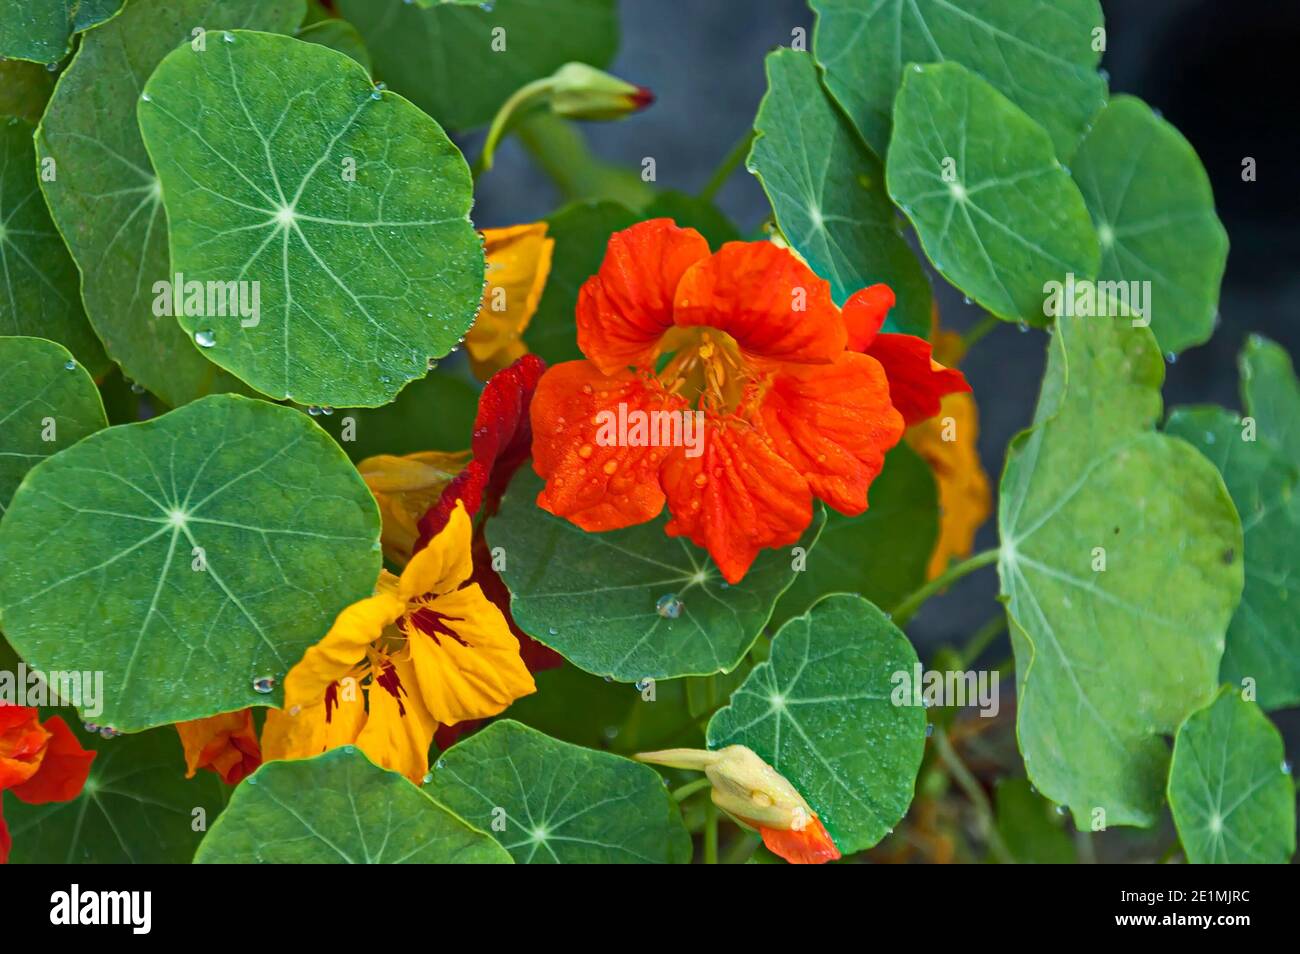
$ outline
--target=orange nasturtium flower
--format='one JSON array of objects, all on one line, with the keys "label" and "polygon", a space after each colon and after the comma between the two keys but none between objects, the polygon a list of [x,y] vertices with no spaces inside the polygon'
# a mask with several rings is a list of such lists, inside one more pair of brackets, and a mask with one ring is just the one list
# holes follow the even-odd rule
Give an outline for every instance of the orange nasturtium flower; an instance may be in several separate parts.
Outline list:
[{"label": "orange nasturtium flower", "polygon": [[375,594],[343,610],[328,633],[290,670],[285,680],[285,709],[270,711],[262,742],[267,759],[308,757],[337,745],[355,743],[376,763],[418,781],[428,771],[428,751],[438,727],[498,714],[517,698],[535,692],[534,681],[520,657],[520,646],[501,612],[470,579],[472,523],[463,505],[456,505],[444,529],[410,560],[399,578],[382,570]]},{"label": "orange nasturtium flower", "polygon": [[227,785],[236,785],[260,766],[262,759],[251,708],[205,718],[181,722],[176,725],[184,750],[187,768],[186,778],[193,778],[200,768],[210,769],[218,774]]},{"label": "orange nasturtium flower", "polygon": [[22,801],[31,804],[70,801],[79,795],[87,780],[95,752],[83,749],[72,732],[60,717],[51,717],[41,724],[38,709],[0,703],[0,864],[6,863],[13,842],[3,817],[3,792],[9,791]]},{"label": "orange nasturtium flower", "polygon": [[463,468],[470,458],[469,451],[455,452],[424,451],[401,456],[383,454],[366,458],[357,465],[360,474],[377,501],[382,519],[381,541],[385,557],[394,564],[403,565],[410,559],[420,535],[419,520],[440,498],[444,489]]},{"label": "orange nasturtium flower", "polygon": [[465,345],[472,369],[478,378],[485,381],[498,371],[508,366],[528,351],[521,338],[537,309],[550,271],[554,241],[546,236],[547,222],[539,222],[498,229],[483,229],[487,265],[485,290],[478,314],[465,339]]},{"label": "orange nasturtium flower", "polygon": [[[832,300],[829,286],[789,251],[769,242],[731,242],[712,254],[700,233],[657,218],[612,235],[601,268],[581,289],[576,315],[578,344],[587,359],[556,365],[543,376],[531,407],[534,467],[546,482],[537,504],[591,532],[617,529],[654,519],[667,504],[673,514],[665,530],[707,549],[728,581],[739,582],[761,549],[795,543],[811,521],[814,496],[848,516],[866,510],[868,488],[907,425],[936,413],[943,393],[969,389],[962,375],[932,362],[929,343],[914,336],[878,333],[894,295],[882,284],[857,292],[840,311]],[[703,440],[690,447],[671,435],[702,419]]]}]

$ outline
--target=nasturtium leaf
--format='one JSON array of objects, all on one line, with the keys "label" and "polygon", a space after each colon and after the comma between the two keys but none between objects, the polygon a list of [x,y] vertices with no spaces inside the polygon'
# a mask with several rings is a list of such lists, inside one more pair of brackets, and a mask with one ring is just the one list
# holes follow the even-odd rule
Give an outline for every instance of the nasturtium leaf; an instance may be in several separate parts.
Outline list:
[{"label": "nasturtium leaf", "polygon": [[1178,408],[1171,413],[1165,431],[1194,445],[1219,469],[1242,521],[1244,534],[1245,588],[1229,629],[1220,671],[1221,679],[1241,688],[1249,678],[1264,710],[1300,704],[1300,565],[1300,509],[1296,505],[1297,470],[1270,441],[1255,439],[1236,414],[1217,407]]},{"label": "nasturtium leaf", "polygon": [[297,34],[298,39],[328,47],[349,56],[370,72],[372,68],[370,55],[356,29],[347,21],[337,18],[327,18],[312,23],[303,27]]},{"label": "nasturtium leaf", "polygon": [[562,742],[512,720],[500,720],[443,752],[432,772],[431,794],[472,824],[492,833],[518,863],[687,863],[691,858],[691,842],[680,813],[656,771],[626,758]]},{"label": "nasturtium leaf", "polygon": [[403,776],[381,769],[354,747],[345,745],[310,759],[267,762],[235,790],[226,809],[201,843],[193,859],[196,864],[255,863],[288,864],[511,863],[511,858],[494,840],[427,796]]},{"label": "nasturtium leaf", "polygon": [[[1071,164],[1074,179],[1081,190],[1099,236],[1101,255],[1097,281],[1129,287],[1130,310],[1149,322],[1163,352],[1174,353],[1208,340],[1214,329],[1220,288],[1228,252],[1228,237],[1215,212],[1211,183],[1194,149],[1178,131],[1137,98],[1124,96],[1112,100],[1102,111]],[[1132,290],[1143,289],[1140,310]]]},{"label": "nasturtium leaf", "polygon": [[667,190],[657,194],[653,200],[640,211],[642,219],[665,218],[673,219],[679,226],[693,228],[700,232],[714,250],[727,242],[739,241],[743,238],[735,225],[710,201],[675,190]]},{"label": "nasturtium leaf", "polygon": [[1225,685],[1211,704],[1189,715],[1176,734],[1168,783],[1168,797],[1176,828],[1189,863],[1287,863],[1296,850],[1296,791],[1281,735],[1256,704],[1242,700],[1238,688]]},{"label": "nasturtium leaf", "polygon": [[1150,825],[1157,819],[1169,753],[1164,737],[1214,692],[1227,628],[1243,588],[1242,527],[1224,484],[1212,464],[1184,442],[1151,430],[1160,415],[1164,365],[1151,331],[1121,319],[1067,317],[1058,320],[1033,428],[1017,437],[1010,448],[999,494],[1000,578],[1009,618],[1018,679],[1018,738],[1029,778],[1046,797],[1070,807],[1079,826],[1091,825],[1095,809],[1104,809],[1107,825]]},{"label": "nasturtium leaf", "polygon": [[15,490],[27,473],[35,464],[107,425],[105,409],[95,385],[86,370],[60,344],[40,338],[0,337],[0,368],[5,369],[0,381],[0,516],[4,513]]},{"label": "nasturtium leaf", "polygon": [[937,537],[939,521],[937,489],[930,468],[910,447],[901,444],[889,453],[884,469],[870,487],[868,510],[857,517],[848,517],[828,509],[827,522],[802,571],[781,598],[771,623],[773,628],[806,611],[823,596],[835,592],[857,593],[879,606],[893,607],[926,581],[928,561]]},{"label": "nasturtium leaf", "polygon": [[428,450],[457,451],[470,447],[480,391],[467,381],[451,374],[435,371],[407,385],[392,403],[376,408],[333,408],[316,416],[317,423],[329,432],[354,461],[381,454],[403,455]]},{"label": "nasturtium leaf", "polygon": [[575,315],[579,291],[583,283],[597,272],[603,260],[610,235],[633,225],[640,218],[624,206],[607,201],[568,205],[548,218],[548,236],[554,240],[551,272],[537,310],[523,337],[530,350],[551,364],[583,358],[578,348]]},{"label": "nasturtium leaf", "polygon": [[41,196],[33,144],[33,126],[22,119],[0,117],[0,335],[43,337],[63,344],[95,375],[105,372],[110,365],[86,318],[78,293],[77,269],[50,218]]},{"label": "nasturtium leaf", "polygon": [[1243,400],[1248,413],[1254,419],[1258,434],[1276,443],[1295,466],[1300,469],[1300,386],[1290,356],[1279,344],[1254,334],[1248,341],[1239,358],[1239,365]]},{"label": "nasturtium leaf", "polygon": [[521,86],[549,75],[569,61],[581,61],[597,67],[608,66],[618,46],[618,25],[614,0],[420,0],[343,0],[337,5],[342,15],[356,26],[372,54],[378,75],[397,91],[406,96],[448,128],[460,130],[488,124],[505,100]]},{"label": "nasturtium leaf", "polygon": [[40,182],[51,213],[81,273],[81,295],[92,327],[126,375],[174,408],[209,393],[242,389],[243,384],[207,360],[174,318],[155,314],[156,282],[175,280],[169,261],[167,223],[158,182],[143,144],[136,117],[136,102],[141,88],[164,56],[178,46],[196,41],[194,29],[204,29],[203,43],[215,46],[221,30],[239,27],[291,32],[303,15],[303,0],[132,0],[117,17],[83,36],[79,49],[61,78],[35,137],[40,161],[52,164],[54,178]]},{"label": "nasturtium leaf", "polygon": [[1037,793],[1026,778],[1005,778],[998,781],[994,792],[995,816],[997,830],[1013,859],[1021,864],[1067,864],[1076,862],[1076,854],[1073,842],[1064,828],[1064,820],[1049,801]]},{"label": "nasturtium leaf", "polygon": [[[529,467],[518,472],[503,499],[500,511],[486,526],[489,545],[504,548],[505,568],[500,572],[511,593],[511,611],[520,628],[586,671],[625,682],[727,672],[738,664],[766,624],[778,599],[794,579],[799,555],[792,549],[763,550],[740,583],[729,586],[706,554],[684,539],[665,536],[668,511],[649,523],[605,533],[590,533],[539,508],[535,502],[543,484]],[[810,552],[824,521],[819,514],[797,546]]]},{"label": "nasturtium leaf", "polygon": [[0,116],[15,116],[33,123],[39,121],[55,85],[55,75],[40,65],[26,61],[0,59]]},{"label": "nasturtium leaf", "polygon": [[7,0],[0,9],[0,57],[57,65],[70,50],[73,36],[112,17],[122,5],[123,0]]},{"label": "nasturtium leaf", "polygon": [[29,806],[13,796],[5,796],[4,814],[15,842],[10,862],[89,864],[187,864],[208,828],[212,825],[225,805],[226,793],[217,774],[206,771],[186,780],[184,751],[174,727],[166,726],[138,734],[105,739],[83,730],[73,709],[42,709],[42,716],[59,715],[69,724],[82,747],[97,751],[85,788],[74,800]]},{"label": "nasturtium leaf", "polygon": [[329,437],[297,410],[236,396],[213,395],[149,421],[101,430],[34,467],[15,494],[0,526],[0,624],[14,647],[31,665],[47,671],[96,669],[105,673],[106,696],[98,722],[124,732],[280,701],[282,678],[346,605],[372,593],[381,563],[377,505],[352,465]]},{"label": "nasturtium leaf", "polygon": [[985,81],[956,63],[908,66],[896,104],[894,129],[887,165],[888,191],[914,224],[927,255],[944,277],[991,313],[1005,319],[1044,324],[1048,282],[1094,278],[1099,262],[1098,240],[1079,190],[1054,155],[1051,140],[1041,127]]},{"label": "nasturtium leaf", "polygon": [[910,643],[879,609],[857,595],[837,594],[819,601],[809,612],[786,623],[774,638],[770,660],[759,664],[732,697],[731,704],[714,715],[706,732],[711,750],[738,743],[748,746],[792,783],[818,815],[843,854],[867,849],[882,839],[907,812],[925,746],[925,716],[923,706],[895,705],[896,673],[906,673],[910,680],[919,660]]},{"label": "nasturtium leaf", "polygon": [[814,54],[825,71],[825,83],[879,155],[884,156],[889,145],[892,105],[908,62],[956,62],[979,74],[1048,131],[1061,158],[1069,157],[1092,117],[1106,102],[1106,82],[1096,70],[1104,47],[1103,17],[1099,0],[810,0],[817,17],[813,41]]},{"label": "nasturtium leaf", "polygon": [[481,299],[484,262],[481,240],[469,219],[473,188],[465,160],[436,123],[404,98],[373,87],[364,68],[342,53],[288,37],[248,31],[224,31],[199,51],[186,44],[165,58],[146,84],[138,105],[141,132],[160,179],[168,221],[172,270],[191,282],[243,283],[259,291],[260,307],[232,316],[182,314],[177,319],[213,361],[265,394],[315,405],[378,406],[391,401],[408,381],[425,376],[428,359],[448,353],[472,323]]},{"label": "nasturtium leaf", "polygon": [[861,288],[884,281],[893,289],[898,302],[889,317],[888,330],[927,335],[931,320],[931,290],[919,260],[898,231],[897,217],[885,191],[884,168],[864,144],[822,87],[814,60],[805,53],[779,49],[766,57],[768,88],[754,121],[756,136],[746,167],[759,179],[770,201],[783,236],[815,272],[830,282],[834,300],[840,304]]}]

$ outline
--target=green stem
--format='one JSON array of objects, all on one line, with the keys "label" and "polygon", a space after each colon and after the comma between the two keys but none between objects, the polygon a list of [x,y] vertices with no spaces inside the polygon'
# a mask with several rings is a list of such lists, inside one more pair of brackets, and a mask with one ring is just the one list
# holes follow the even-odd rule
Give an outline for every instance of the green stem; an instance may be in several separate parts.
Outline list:
[{"label": "green stem", "polygon": [[993,810],[982,787],[959,757],[945,732],[936,732],[932,738],[937,752],[951,776],[967,795],[981,820],[990,850],[1001,864],[1016,864],[1015,860],[1003,841],[997,829]]},{"label": "green stem", "polygon": [[706,818],[704,834],[704,863],[714,865],[718,864],[718,840],[719,812],[711,801],[706,807]]},{"label": "green stem", "polygon": [[1005,613],[1001,613],[989,620],[975,632],[959,654],[962,669],[969,668],[988,647],[1005,629],[1007,625]]},{"label": "green stem", "polygon": [[749,832],[743,830],[738,837],[732,842],[722,860],[722,864],[744,864],[752,857],[761,841],[760,837]]},{"label": "green stem", "polygon": [[928,599],[970,573],[996,561],[1000,551],[996,547],[976,554],[958,563],[954,564],[937,577],[920,587],[895,607],[890,614],[895,624],[900,627],[907,622],[920,606]]},{"label": "green stem", "polygon": [[704,777],[685,784],[673,791],[672,796],[675,802],[681,803],[695,793],[711,786],[711,782],[707,777]]},{"label": "green stem", "polygon": [[962,340],[963,350],[968,351],[979,341],[990,332],[1004,322],[992,315],[986,315],[982,319],[964,334]]},{"label": "green stem", "polygon": [[756,133],[751,129],[740,139],[715,170],[706,184],[697,195],[700,200],[711,201],[737,167],[745,158],[753,142]]}]

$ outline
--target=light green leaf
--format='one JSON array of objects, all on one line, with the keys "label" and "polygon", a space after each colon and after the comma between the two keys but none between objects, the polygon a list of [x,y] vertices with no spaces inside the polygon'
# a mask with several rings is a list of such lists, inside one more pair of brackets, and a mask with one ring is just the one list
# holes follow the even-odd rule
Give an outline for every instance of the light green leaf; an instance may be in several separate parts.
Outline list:
[{"label": "light green leaf", "polygon": [[[1123,95],[1111,101],[1101,112],[1071,165],[1100,238],[1101,258],[1097,281],[1129,283],[1119,289],[1145,288],[1143,315],[1149,322],[1163,352],[1174,353],[1208,340],[1214,329],[1220,288],[1228,252],[1228,237],[1214,210],[1212,186],[1194,149],[1174,127],[1154,114],[1140,99]],[[1141,309],[1130,296],[1129,305],[1134,314]]]},{"label": "light green leaf", "polygon": [[19,60],[0,59],[0,115],[19,117],[35,124],[39,121],[55,85],[55,74],[38,64]]},{"label": "light green leaf", "polygon": [[926,253],[942,275],[991,313],[1005,319],[1044,324],[1048,282],[1094,278],[1099,260],[1098,240],[1079,190],[1055,157],[1049,136],[1013,103],[963,66],[953,64],[908,67],[895,107],[895,124],[887,166],[888,191],[914,224]]},{"label": "light green leaf", "polygon": [[1050,802],[1038,795],[1026,778],[1004,778],[997,782],[995,792],[995,812],[997,829],[1013,859],[1021,864],[1068,864],[1076,862],[1076,853],[1072,840],[1064,828],[1064,819],[1058,815]]},{"label": "light green leaf", "polygon": [[919,661],[910,643],[882,612],[860,597],[846,594],[828,596],[807,613],[788,622],[773,639],[771,659],[758,665],[732,697],[731,705],[715,714],[706,731],[710,749],[743,743],[794,784],[817,814],[843,854],[850,854],[873,846],[889,833],[908,810],[925,745],[924,707],[893,703],[897,672],[911,676]]},{"label": "light green leaf", "polygon": [[1159,812],[1169,751],[1163,738],[1214,692],[1227,627],[1243,586],[1241,522],[1214,466],[1186,443],[1151,430],[1161,412],[1162,360],[1151,332],[1124,319],[1066,317],[1058,320],[1033,428],[1014,439],[999,491],[1000,579],[1009,619],[1018,678],[1018,738],[1029,778],[1048,798],[1070,807],[1079,826],[1090,825],[1094,809],[1105,809],[1107,825],[1151,825]]},{"label": "light green leaf", "polygon": [[105,410],[93,380],[62,345],[44,339],[21,337],[0,337],[0,366],[5,372],[0,381],[0,516],[4,513],[14,492],[26,474],[35,464],[107,425]]},{"label": "light green leaf", "polygon": [[428,358],[446,355],[471,324],[481,301],[484,261],[481,240],[468,218],[473,188],[465,161],[437,124],[400,96],[373,88],[365,70],[351,58],[321,46],[273,34],[231,30],[213,38],[204,52],[185,45],[166,57],[146,84],[138,108],[143,139],[160,177],[170,230],[171,266],[187,280],[259,283],[261,312],[250,317],[178,316],[208,357],[264,394],[316,405],[377,406],[392,400],[407,381],[425,376]]},{"label": "light green leaf", "polygon": [[772,205],[780,231],[815,272],[830,281],[834,300],[840,305],[857,290],[882,281],[897,295],[897,304],[890,316],[888,329],[926,336],[931,324],[931,290],[920,263],[898,231],[895,213],[885,192],[885,176],[880,162],[863,144],[823,88],[811,56],[789,50],[777,50],[766,57],[768,87],[754,122],[756,137],[746,167],[757,176]]},{"label": "light green leaf", "polygon": [[345,20],[331,17],[305,26],[298,32],[297,37],[304,41],[319,44],[343,53],[356,61],[366,69],[368,73],[372,71],[371,57],[355,27]]},{"label": "light green leaf", "polygon": [[902,443],[889,453],[884,470],[869,488],[869,509],[858,517],[848,517],[828,509],[826,525],[803,570],[782,597],[772,618],[773,628],[806,611],[822,596],[837,592],[857,593],[879,606],[893,607],[925,582],[929,558],[938,534],[939,520],[937,490],[928,464]]},{"label": "light green leaf", "polygon": [[78,293],[77,270],[41,199],[33,141],[33,127],[23,119],[0,117],[0,335],[44,337],[59,342],[85,364],[94,376],[105,372],[110,365],[86,318]]},{"label": "light green leaf", "polygon": [[[645,524],[605,533],[590,533],[539,508],[534,502],[543,484],[530,469],[520,469],[504,497],[499,514],[486,525],[490,546],[505,548],[506,566],[501,574],[512,594],[511,611],[519,627],[586,671],[626,682],[730,671],[739,663],[770,617],[774,604],[795,577],[790,549],[763,550],[740,584],[728,586],[707,555],[684,539],[665,536],[666,513]],[[810,551],[822,526],[818,516],[798,545]]]},{"label": "light green leaf", "polygon": [[464,818],[492,833],[518,863],[687,863],[691,858],[691,841],[678,810],[656,771],[628,759],[558,741],[512,720],[501,720],[451,747],[436,763],[429,792]]},{"label": "light green leaf", "polygon": [[378,508],[357,472],[331,439],[299,412],[260,401],[225,395],[208,397],[150,421],[101,430],[35,467],[21,485],[0,525],[0,622],[14,647],[30,664],[46,671],[103,670],[107,691],[100,722],[126,732],[258,705],[278,705],[282,696],[278,683],[345,606],[372,593],[380,566]]},{"label": "light green leaf", "polygon": [[1258,335],[1251,335],[1239,358],[1239,365],[1243,400],[1248,413],[1254,418],[1259,434],[1276,443],[1294,465],[1300,469],[1300,387],[1289,354],[1281,346]]},{"label": "light green leaf", "polygon": [[174,278],[169,263],[167,222],[156,177],[141,138],[135,110],[140,89],[163,57],[182,43],[194,42],[193,29],[205,27],[204,41],[215,44],[221,30],[239,27],[291,31],[302,17],[302,0],[132,0],[117,17],[87,34],[61,79],[37,132],[37,149],[41,161],[53,163],[55,178],[40,182],[54,220],[80,270],[82,296],[91,325],[123,372],[174,408],[209,393],[242,389],[244,385],[204,358],[191,338],[173,319],[154,315],[155,283]]},{"label": "light green leaf", "polygon": [[1097,71],[1105,38],[1099,0],[810,0],[817,17],[813,42],[814,54],[826,73],[826,84],[880,156],[889,145],[891,109],[907,63],[957,62],[980,75],[1048,131],[1061,158],[1067,158],[1073,151],[1091,118],[1105,103],[1107,85]]},{"label": "light green leaf", "polygon": [[206,835],[193,859],[195,864],[328,864],[474,864],[511,863],[510,857],[495,841],[433,800],[401,775],[381,769],[350,745],[305,760],[273,761],[264,765],[235,790],[227,809]]},{"label": "light green leaf", "polygon": [[1220,407],[1178,408],[1170,414],[1165,433],[1184,438],[1218,467],[1242,521],[1244,532],[1245,589],[1229,628],[1220,673],[1221,679],[1242,688],[1244,679],[1252,680],[1260,706],[1268,711],[1300,703],[1300,556],[1300,511],[1295,494],[1297,471],[1271,442],[1243,438],[1249,436],[1239,416]]},{"label": "light green leaf", "polygon": [[1211,704],[1189,715],[1175,738],[1168,785],[1168,795],[1173,818],[1188,861],[1195,863],[1287,863],[1296,850],[1296,791],[1280,734],[1257,705],[1242,700],[1237,690],[1225,685]]},{"label": "light green leaf", "polygon": [[638,216],[627,208],[612,202],[602,201],[591,203],[576,203],[565,207],[548,218],[548,236],[555,240],[551,271],[537,311],[524,334],[524,339],[530,350],[552,364],[584,357],[577,346],[575,313],[579,291],[583,283],[598,270],[603,260],[609,236],[638,222]]},{"label": "light green leaf", "polygon": [[360,32],[373,55],[379,76],[447,127],[459,130],[488,124],[502,103],[521,85],[548,76],[566,62],[579,61],[603,68],[611,62],[619,41],[614,0],[494,0],[489,4],[474,0],[340,0],[339,10]]},{"label": "light green leaf", "polygon": [[122,5],[123,0],[7,0],[0,10],[0,57],[10,58],[55,65],[70,51],[73,36],[112,17]]},{"label": "light green leaf", "polygon": [[74,800],[29,806],[11,795],[5,795],[4,814],[14,841],[12,863],[119,864],[184,864],[189,862],[206,829],[194,830],[197,823],[210,828],[224,806],[227,795],[217,774],[205,770],[189,781],[185,778],[186,764],[181,742],[173,726],[166,726],[139,734],[104,739],[83,730],[72,710],[42,710],[42,717],[53,713],[67,721],[83,747],[97,750],[86,786]]}]

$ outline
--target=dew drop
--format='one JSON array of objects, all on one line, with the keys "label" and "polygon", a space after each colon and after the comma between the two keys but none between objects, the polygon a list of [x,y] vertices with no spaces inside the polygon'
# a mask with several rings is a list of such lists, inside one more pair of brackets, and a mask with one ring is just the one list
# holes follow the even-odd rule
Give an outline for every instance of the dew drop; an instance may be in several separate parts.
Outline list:
[{"label": "dew drop", "polygon": [[973,304],[972,298],[968,296],[963,296],[963,303],[968,306]]},{"label": "dew drop", "polygon": [[670,593],[657,598],[655,609],[658,615],[666,619],[676,619],[680,617],[683,607],[683,602],[676,594]]},{"label": "dew drop", "polygon": [[580,446],[577,452],[579,457],[585,460],[591,457],[594,451],[592,445],[583,443],[585,444]]},{"label": "dew drop", "polygon": [[270,676],[263,676],[254,679],[252,685],[254,691],[261,694],[270,694],[274,689],[276,682],[274,678]]},{"label": "dew drop", "polygon": [[309,415],[314,417],[318,416],[322,413],[322,409],[318,406],[313,405],[309,406],[307,410]]},{"label": "dew drop", "polygon": [[209,348],[214,347],[216,343],[215,334],[210,330],[206,329],[194,333],[194,339],[197,345],[204,348]]},{"label": "dew drop", "polygon": [[548,631],[549,635],[554,636],[558,635],[558,630],[554,627],[549,627]]},{"label": "dew drop", "polygon": [[638,692],[643,692],[652,684],[653,680],[647,678],[647,679],[636,680],[635,687]]},{"label": "dew drop", "polygon": [[145,102],[152,102],[151,95],[146,92],[141,94],[141,100]]},{"label": "dew drop", "polygon": [[82,725],[85,732],[92,734],[97,734],[101,728],[98,724],[91,722],[87,722]]},{"label": "dew drop", "polygon": [[355,746],[351,745],[347,745],[343,747],[346,754],[353,754],[355,751]]},{"label": "dew drop", "polygon": [[603,734],[606,740],[612,741],[619,735],[619,729],[615,726],[608,726],[603,730]]},{"label": "dew drop", "polygon": [[228,32],[223,32],[223,41],[227,43],[235,43],[235,38],[232,33]]},{"label": "dew drop", "polygon": [[426,773],[422,779],[423,784],[427,785],[431,783],[433,779],[432,773]]},{"label": "dew drop", "polygon": [[332,416],[334,413],[334,408],[330,406],[322,406],[320,409],[322,414],[326,416]]},{"label": "dew drop", "polygon": [[1292,765],[1290,761],[1284,760],[1281,765],[1281,770],[1283,774],[1287,775],[1291,775],[1293,770]]},{"label": "dew drop", "polygon": [[1020,333],[1027,333],[1029,330],[1029,325],[1023,321],[1019,321],[1018,324],[1018,329]]},{"label": "dew drop", "polygon": [[106,740],[115,738],[121,735],[122,733],[108,726],[103,726],[99,728],[98,734],[101,738]]},{"label": "dew drop", "polygon": [[250,785],[254,785],[258,784],[258,779],[256,775],[252,775],[246,779],[246,784]]},{"label": "dew drop", "polygon": [[1165,358],[1166,362],[1170,365],[1176,364],[1177,360],[1177,356],[1174,352],[1169,352],[1165,354]]},{"label": "dew drop", "polygon": [[68,360],[64,365],[65,369],[70,370],[74,370],[76,367],[76,360]]},{"label": "dew drop", "polygon": [[445,767],[445,760],[440,759],[435,762],[434,769],[441,769]]},{"label": "dew drop", "polygon": [[131,393],[139,395],[145,393],[146,391],[145,387],[138,382],[132,382],[130,385],[130,389]]},{"label": "dew drop", "polygon": [[931,723],[927,723],[925,731],[925,736],[928,738],[932,737],[934,733],[934,725]]},{"label": "dew drop", "polygon": [[1058,804],[1054,808],[1057,815],[1062,816],[1066,816],[1069,810],[1067,806]]}]

